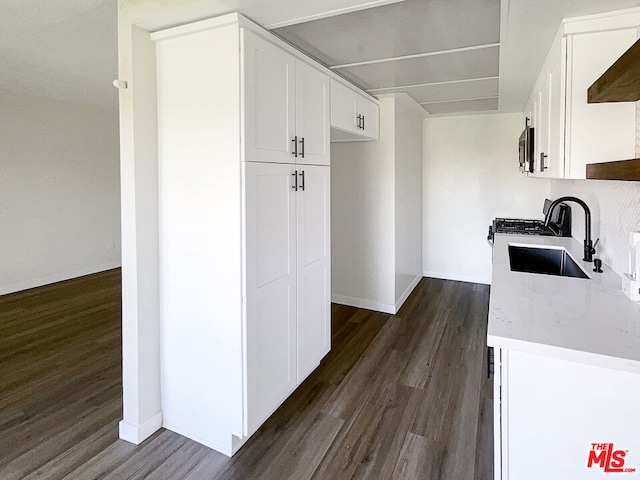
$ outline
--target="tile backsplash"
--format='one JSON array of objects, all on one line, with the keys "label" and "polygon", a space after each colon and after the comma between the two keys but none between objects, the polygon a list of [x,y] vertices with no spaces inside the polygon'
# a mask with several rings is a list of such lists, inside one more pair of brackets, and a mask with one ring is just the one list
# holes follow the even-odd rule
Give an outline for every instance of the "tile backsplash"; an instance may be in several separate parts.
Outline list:
[{"label": "tile backsplash", "polygon": [[[575,196],[585,201],[591,210],[592,222],[592,236],[594,240],[600,238],[595,257],[600,258],[607,264],[611,266],[616,273],[621,274],[628,270],[629,232],[633,230],[640,230],[640,182],[607,181],[595,180],[553,180],[551,188],[552,198],[568,195]],[[572,203],[572,236],[580,241],[584,240],[584,216],[582,208],[578,205]]]}]

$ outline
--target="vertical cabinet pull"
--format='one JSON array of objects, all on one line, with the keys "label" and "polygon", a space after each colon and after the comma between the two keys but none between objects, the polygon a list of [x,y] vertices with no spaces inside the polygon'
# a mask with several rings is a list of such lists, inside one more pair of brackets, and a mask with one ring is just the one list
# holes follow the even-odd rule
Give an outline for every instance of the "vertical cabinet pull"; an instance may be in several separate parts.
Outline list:
[{"label": "vertical cabinet pull", "polygon": [[300,141],[301,149],[301,151],[300,155],[302,159],[303,158],[305,157],[305,139],[303,136]]},{"label": "vertical cabinet pull", "polygon": [[365,117],[366,116],[362,115],[362,128],[364,131],[365,127]]},{"label": "vertical cabinet pull", "polygon": [[541,171],[545,171],[548,167],[545,163],[545,159],[548,158],[548,154],[547,156],[543,151],[540,155],[540,167]]},{"label": "vertical cabinet pull", "polygon": [[362,128],[361,126],[362,116],[363,115],[358,114],[357,117],[357,128]]},{"label": "vertical cabinet pull", "polygon": [[294,143],[294,150],[292,153],[297,159],[298,155],[298,137],[296,136],[293,137],[295,138],[291,141]]},{"label": "vertical cabinet pull", "polygon": [[303,191],[305,191],[305,173],[303,170],[300,174],[301,178],[301,185],[300,189]]},{"label": "vertical cabinet pull", "polygon": [[298,172],[297,170],[293,172],[295,173],[290,174],[293,176],[294,180],[293,184],[292,189],[297,192],[298,190]]},{"label": "vertical cabinet pull", "polygon": [[494,348],[492,347],[488,347],[487,350],[487,378],[491,378],[493,375],[495,370],[494,367]]}]

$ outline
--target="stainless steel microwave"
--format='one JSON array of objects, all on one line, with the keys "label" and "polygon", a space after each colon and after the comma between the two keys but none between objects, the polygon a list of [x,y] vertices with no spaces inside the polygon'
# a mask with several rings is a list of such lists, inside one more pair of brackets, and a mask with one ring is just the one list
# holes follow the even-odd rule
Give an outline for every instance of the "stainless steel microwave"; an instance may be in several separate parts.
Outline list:
[{"label": "stainless steel microwave", "polygon": [[521,172],[525,172],[534,173],[534,127],[526,126],[519,139],[519,167]]}]

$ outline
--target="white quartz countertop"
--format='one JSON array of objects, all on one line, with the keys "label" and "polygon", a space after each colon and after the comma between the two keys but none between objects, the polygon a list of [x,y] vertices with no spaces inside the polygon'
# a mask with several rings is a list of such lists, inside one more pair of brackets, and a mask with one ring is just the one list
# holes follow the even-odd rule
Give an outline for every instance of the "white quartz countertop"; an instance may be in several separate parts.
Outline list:
[{"label": "white quartz countertop", "polygon": [[[489,312],[487,341],[489,346],[538,354],[610,368],[640,373],[640,304],[632,301],[621,291],[621,278],[603,263],[603,273],[593,273],[593,263],[584,262],[582,243],[570,238],[496,234],[493,250],[493,268]],[[508,250],[509,244],[558,246],[566,248],[574,259],[592,278],[584,279],[511,271]]]}]

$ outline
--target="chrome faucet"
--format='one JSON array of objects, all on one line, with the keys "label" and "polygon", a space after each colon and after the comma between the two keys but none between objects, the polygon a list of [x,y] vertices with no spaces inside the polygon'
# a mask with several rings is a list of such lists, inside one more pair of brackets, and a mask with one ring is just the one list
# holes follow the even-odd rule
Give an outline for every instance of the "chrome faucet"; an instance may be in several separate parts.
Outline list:
[{"label": "chrome faucet", "polygon": [[550,205],[545,217],[544,225],[548,226],[554,210],[557,205],[565,201],[571,201],[579,204],[584,209],[585,215],[585,229],[584,252],[584,256],[583,261],[592,262],[594,253],[596,252],[595,247],[591,239],[591,216],[590,209],[583,200],[572,196],[566,196],[554,200]]}]

